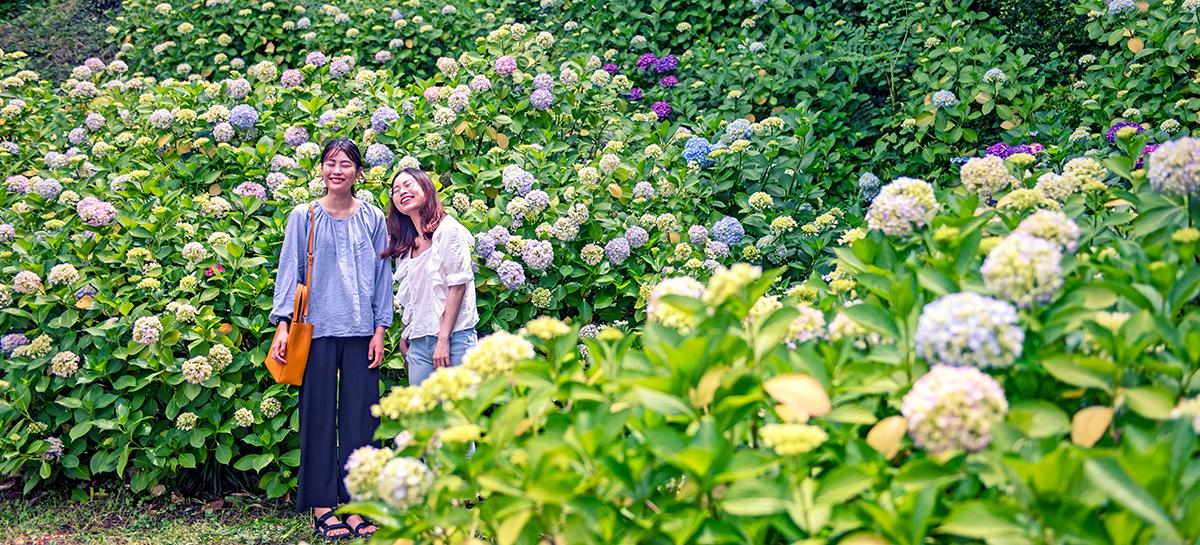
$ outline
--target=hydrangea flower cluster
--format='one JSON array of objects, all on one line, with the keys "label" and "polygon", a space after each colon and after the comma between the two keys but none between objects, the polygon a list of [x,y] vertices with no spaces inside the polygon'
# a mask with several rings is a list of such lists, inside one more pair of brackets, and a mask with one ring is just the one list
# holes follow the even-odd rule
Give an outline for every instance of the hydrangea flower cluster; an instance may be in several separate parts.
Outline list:
[{"label": "hydrangea flower cluster", "polygon": [[980,270],[983,276],[985,285],[994,293],[1024,308],[1030,308],[1035,304],[1050,301],[1063,283],[1061,264],[1062,255],[1058,244],[1023,232],[1014,232],[999,242],[988,254]]},{"label": "hydrangea flower cluster", "polygon": [[740,221],[736,218],[729,216],[725,216],[715,222],[710,232],[711,239],[724,243],[728,246],[732,246],[741,242],[745,236],[745,230]]},{"label": "hydrangea flower cluster", "polygon": [[346,475],[344,479],[344,483],[348,492],[354,500],[365,501],[378,499],[377,492],[379,488],[379,476],[385,466],[395,457],[392,451],[388,449],[383,449],[368,445],[359,448],[352,452],[345,465]]},{"label": "hydrangea flower cluster", "polygon": [[932,186],[923,180],[901,177],[883,187],[872,202],[867,214],[868,228],[880,230],[889,236],[903,236],[912,234],[916,228],[926,226],[936,214],[938,207]]},{"label": "hydrangea flower cluster", "polygon": [[937,365],[915,382],[910,392],[903,397],[901,413],[907,419],[909,434],[917,446],[936,454],[957,450],[972,452],[983,450],[990,443],[993,426],[1007,413],[1008,405],[1003,389],[995,379],[973,367],[956,367]]},{"label": "hydrangea flower cluster", "polygon": [[1024,233],[1056,243],[1064,252],[1071,253],[1077,249],[1080,236],[1080,230],[1077,224],[1065,214],[1059,211],[1045,210],[1039,210],[1022,220],[1014,232]]},{"label": "hydrangea flower cluster", "polygon": [[920,316],[915,336],[916,352],[932,364],[986,368],[1010,366],[1021,354],[1025,334],[1018,324],[1017,310],[1009,303],[970,292],[963,292],[943,296],[925,306]]},{"label": "hydrangea flower cluster", "polygon": [[1147,176],[1152,188],[1167,195],[1176,196],[1200,195],[1200,138],[1186,137],[1164,143],[1150,155]]},{"label": "hydrangea flower cluster", "polygon": [[73,352],[69,351],[58,352],[52,359],[50,370],[51,374],[59,377],[66,378],[74,375],[78,370],[80,363],[80,357]]},{"label": "hydrangea flower cluster", "polygon": [[716,163],[709,156],[715,148],[707,139],[696,136],[692,136],[687,140],[681,153],[682,156],[686,161],[698,163],[703,169]]},{"label": "hydrangea flower cluster", "polygon": [[533,346],[530,342],[519,336],[503,331],[498,331],[479,340],[477,346],[466,353],[463,358],[463,368],[476,372],[485,379],[493,376],[509,374],[517,363],[533,358],[535,354]]},{"label": "hydrangea flower cluster", "polygon": [[828,434],[822,429],[816,426],[805,424],[766,424],[759,433],[764,446],[773,450],[781,456],[795,456],[807,453],[817,448],[828,439]]},{"label": "hydrangea flower cluster", "polygon": [[407,457],[400,457],[390,460],[379,472],[377,479],[376,495],[391,507],[404,510],[424,503],[425,497],[433,486],[434,476],[431,470],[419,460]]},{"label": "hydrangea flower cluster", "polygon": [[146,345],[151,345],[157,342],[162,332],[162,324],[158,317],[152,316],[147,316],[136,319],[133,330],[133,340],[139,344]]},{"label": "hydrangea flower cluster", "polygon": [[684,276],[664,278],[652,289],[646,305],[647,320],[677,329],[683,334],[688,334],[695,325],[695,320],[692,315],[661,299],[667,295],[677,295],[701,299],[705,294],[705,286],[692,277]]},{"label": "hydrangea flower cluster", "polygon": [[960,171],[960,178],[963,185],[967,190],[984,198],[988,198],[1015,185],[1017,181],[1009,172],[1002,158],[994,155],[988,155],[983,157],[975,157],[968,160],[962,167]]}]

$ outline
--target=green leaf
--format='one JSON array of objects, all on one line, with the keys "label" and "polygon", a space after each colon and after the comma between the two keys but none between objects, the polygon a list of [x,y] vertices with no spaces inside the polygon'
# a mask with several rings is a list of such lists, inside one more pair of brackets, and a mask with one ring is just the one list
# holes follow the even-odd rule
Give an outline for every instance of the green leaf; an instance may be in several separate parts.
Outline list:
[{"label": "green leaf", "polygon": [[1061,435],[1070,430],[1070,420],[1066,413],[1051,403],[1043,400],[1024,400],[1013,403],[1007,415],[1008,422],[1028,436],[1037,439]]},{"label": "green leaf", "polygon": [[1041,363],[1046,370],[1057,379],[1071,385],[1087,388],[1094,388],[1111,392],[1113,387],[1113,377],[1116,371],[1116,366],[1106,360],[1100,358],[1084,356],[1075,354],[1064,354],[1054,356],[1044,359]]},{"label": "green leaf", "polygon": [[1143,520],[1157,528],[1174,541],[1181,541],[1182,537],[1161,505],[1143,488],[1138,484],[1121,468],[1116,459],[1109,457],[1098,457],[1085,460],[1084,465],[1085,475],[1095,486],[1103,491],[1113,500]]},{"label": "green leaf", "polygon": [[843,311],[848,317],[864,327],[890,336],[894,339],[899,338],[899,331],[891,316],[884,310],[872,304],[864,303],[845,307]]},{"label": "green leaf", "polygon": [[736,482],[730,487],[721,503],[722,510],[736,516],[766,516],[786,511],[790,502],[784,489],[774,483],[755,479]]},{"label": "green leaf", "polygon": [[1145,386],[1137,388],[1125,389],[1120,392],[1128,406],[1135,412],[1142,416],[1154,420],[1168,420],[1174,405],[1170,391],[1161,386]]},{"label": "green leaf", "polygon": [[1018,543],[1031,542],[1026,536],[1026,528],[1018,521],[1016,512],[993,501],[983,500],[969,500],[954,507],[937,529],[939,533],[983,540],[989,543]]},{"label": "green leaf", "polygon": [[868,473],[862,465],[843,465],[821,476],[819,487],[814,498],[815,504],[834,505],[846,502],[870,488],[874,480],[872,475]]},{"label": "green leaf", "polygon": [[665,415],[681,415],[691,413],[691,410],[686,403],[677,397],[666,393],[644,387],[638,386],[634,388],[634,392],[641,404],[650,410]]},{"label": "green leaf", "polygon": [[514,515],[501,522],[497,531],[497,545],[513,545],[525,527],[532,513],[529,509],[519,511]]}]

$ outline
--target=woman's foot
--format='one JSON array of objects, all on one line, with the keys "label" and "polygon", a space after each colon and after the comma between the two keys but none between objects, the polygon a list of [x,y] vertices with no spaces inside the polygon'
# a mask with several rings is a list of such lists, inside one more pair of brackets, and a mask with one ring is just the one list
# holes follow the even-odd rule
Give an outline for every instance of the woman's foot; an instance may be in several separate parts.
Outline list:
[{"label": "woman's foot", "polygon": [[329,539],[346,539],[356,537],[350,526],[349,526],[335,517],[331,508],[314,508],[312,512],[314,519],[314,531],[318,536]]},{"label": "woman's foot", "polygon": [[358,515],[351,515],[347,517],[346,521],[350,528],[352,528],[355,535],[359,537],[368,537],[372,535],[377,531],[377,527],[369,521]]}]

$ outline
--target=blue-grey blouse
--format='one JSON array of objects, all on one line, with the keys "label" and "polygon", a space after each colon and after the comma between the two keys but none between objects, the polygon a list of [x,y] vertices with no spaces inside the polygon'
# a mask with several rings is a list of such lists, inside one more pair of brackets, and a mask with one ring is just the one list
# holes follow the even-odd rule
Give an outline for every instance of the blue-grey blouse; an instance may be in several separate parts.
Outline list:
[{"label": "blue-grey blouse", "polygon": [[[352,217],[337,220],[326,212],[319,202],[315,203],[314,264],[309,309],[309,320],[313,326],[313,338],[371,336],[377,326],[390,327],[394,314],[391,279],[392,273],[391,260],[378,257],[386,247],[388,238],[384,216],[381,208],[361,200]],[[291,320],[297,281],[304,281],[309,224],[309,202],[294,208],[289,216],[274,289],[273,306],[269,319],[273,325],[284,319]]]}]

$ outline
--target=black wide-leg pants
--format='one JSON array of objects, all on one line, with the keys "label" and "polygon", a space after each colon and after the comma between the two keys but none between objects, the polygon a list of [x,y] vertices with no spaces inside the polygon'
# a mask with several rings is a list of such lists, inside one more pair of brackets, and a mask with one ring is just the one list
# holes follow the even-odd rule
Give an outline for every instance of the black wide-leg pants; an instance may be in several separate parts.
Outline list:
[{"label": "black wide-leg pants", "polygon": [[300,464],[298,479],[297,512],[317,507],[334,507],[350,500],[344,481],[346,462],[351,453],[358,448],[373,443],[373,437],[380,420],[371,414],[370,408],[379,401],[380,369],[369,369],[368,349],[370,337],[321,337],[312,340],[299,398],[300,412]]}]

